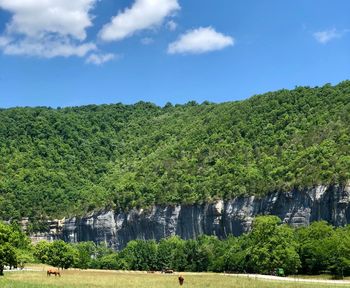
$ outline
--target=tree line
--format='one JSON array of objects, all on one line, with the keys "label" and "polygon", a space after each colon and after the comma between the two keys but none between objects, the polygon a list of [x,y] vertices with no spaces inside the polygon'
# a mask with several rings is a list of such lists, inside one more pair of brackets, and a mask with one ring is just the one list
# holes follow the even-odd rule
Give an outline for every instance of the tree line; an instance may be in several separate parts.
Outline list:
[{"label": "tree line", "polygon": [[238,237],[231,236],[226,239],[221,240],[214,236],[202,235],[196,239],[184,240],[176,236],[163,239],[158,242],[151,240],[131,240],[124,249],[117,252],[108,247],[103,243],[96,244],[92,242],[68,243],[58,240],[51,242],[42,241],[35,245],[31,245],[28,237],[21,231],[17,225],[0,224],[0,275],[2,275],[5,266],[16,267],[22,267],[27,263],[40,262],[64,269],[73,267],[83,269],[106,269],[156,271],[167,269],[179,271],[204,272],[202,271],[271,274],[277,268],[283,268],[286,274],[315,274],[328,273],[337,277],[350,276],[350,226],[335,228],[323,221],[312,223],[309,227],[294,228],[282,223],[277,216],[260,216],[254,219],[251,231]]},{"label": "tree line", "polygon": [[350,81],[345,81],[335,86],[327,84],[322,87],[298,87],[293,90],[282,90],[253,97],[247,100],[217,104],[206,102],[199,104],[193,101],[183,105],[166,104],[163,108],[150,103],[140,102],[134,105],[94,105],[53,109],[48,107],[0,109],[0,219],[15,221],[29,216],[32,231],[48,229],[43,224],[48,219],[79,215],[102,208],[127,210],[136,207],[147,208],[155,204],[202,203],[244,195],[263,195],[270,192],[304,188],[319,184],[329,185],[334,184],[344,185],[350,178]]},{"label": "tree line", "polygon": [[68,244],[62,241],[41,242],[32,248],[33,255],[38,261],[61,268],[67,268],[71,267],[80,268],[155,271],[170,269],[177,271],[204,272],[202,271],[271,274],[278,268],[283,268],[286,274],[315,274],[327,273],[339,278],[350,274],[350,226],[335,228],[325,222],[314,222],[309,226],[296,229],[282,223],[277,216],[260,216],[254,219],[251,232],[238,237],[231,236],[224,240],[220,240],[216,237],[203,235],[196,239],[184,240],[176,236],[163,239],[158,242],[151,240],[131,240],[124,249],[117,252],[109,248],[103,243],[97,245],[92,242],[84,242],[72,244]]}]

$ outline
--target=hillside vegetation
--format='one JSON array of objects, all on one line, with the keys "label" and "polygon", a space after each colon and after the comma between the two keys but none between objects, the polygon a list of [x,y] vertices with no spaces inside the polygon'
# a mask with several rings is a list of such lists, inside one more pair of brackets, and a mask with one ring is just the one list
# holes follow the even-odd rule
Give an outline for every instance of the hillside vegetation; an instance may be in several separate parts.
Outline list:
[{"label": "hillside vegetation", "polygon": [[285,191],[298,187],[307,187],[318,184],[344,184],[350,177],[350,81],[345,81],[335,86],[327,85],[315,88],[299,87],[292,91],[284,90],[253,97],[245,101],[216,104],[205,102],[200,105],[194,102],[175,106],[168,104],[162,108],[150,103],[141,102],[134,105],[95,105],[58,109],[41,107],[4,109],[0,110],[0,217],[4,219],[18,219],[24,215],[34,219],[82,214],[88,211],[104,207],[127,209],[134,207],[148,207],[153,204],[194,203],[232,198],[239,195],[263,194],[278,190]]}]

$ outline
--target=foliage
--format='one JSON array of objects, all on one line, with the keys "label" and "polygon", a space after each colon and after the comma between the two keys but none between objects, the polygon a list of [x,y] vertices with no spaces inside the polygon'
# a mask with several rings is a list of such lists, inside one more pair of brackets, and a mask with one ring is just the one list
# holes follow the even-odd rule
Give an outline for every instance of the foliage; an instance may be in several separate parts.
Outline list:
[{"label": "foliage", "polygon": [[239,237],[230,237],[225,241],[227,242],[225,251],[220,258],[222,258],[221,267],[219,266],[217,270],[219,271],[221,270],[230,272],[234,271],[238,273],[246,272],[246,260],[248,257],[248,250],[249,244],[246,235]]},{"label": "foliage", "polygon": [[25,257],[23,256],[22,249],[30,249],[29,245],[29,241],[27,237],[23,233],[19,231],[17,226],[11,226],[0,222],[0,276],[2,276],[5,265],[6,266],[14,267],[25,262]]},{"label": "foliage", "polygon": [[350,230],[348,226],[346,229],[338,228],[336,232],[330,237],[326,240],[324,244],[326,248],[325,251],[327,252],[326,255],[328,259],[328,268],[331,273],[336,276],[341,278],[345,275],[350,275]]},{"label": "foliage", "polygon": [[98,259],[98,265],[96,268],[100,269],[111,270],[116,270],[122,268],[119,266],[121,266],[118,260],[118,254],[116,253],[111,253],[113,254],[106,255]]},{"label": "foliage", "polygon": [[326,271],[328,266],[329,266],[328,249],[325,244],[325,241],[330,238],[332,238],[335,232],[332,226],[323,221],[314,222],[308,227],[299,228],[296,232],[296,236],[300,244],[299,249],[299,253],[302,265],[301,270],[302,273],[317,274],[321,272]]},{"label": "foliage", "polygon": [[350,178],[350,81],[345,81],[335,86],[327,85],[315,88],[299,87],[293,90],[284,90],[253,97],[245,101],[216,104],[206,102],[200,105],[194,102],[175,106],[168,104],[162,108],[142,101],[134,105],[94,105],[56,109],[41,107],[0,109],[0,219],[17,219],[30,216],[32,231],[45,230],[40,224],[43,219],[81,214],[104,207],[127,209],[135,207],[148,207],[155,204],[191,203],[230,198],[241,195],[262,195],[275,190],[285,191],[295,188],[323,184],[345,184]]},{"label": "foliage", "polygon": [[74,262],[74,267],[82,269],[85,269],[89,268],[89,265],[92,259],[93,255],[96,255],[97,251],[97,249],[96,245],[92,242],[81,242],[74,245],[74,247],[77,252],[77,256],[75,264]]},{"label": "foliage", "polygon": [[157,268],[161,271],[165,269],[170,269],[178,271],[180,270],[184,270],[186,261],[185,255],[184,248],[185,241],[177,236],[161,239],[158,245],[157,254],[157,261],[158,265]]},{"label": "foliage", "polygon": [[253,228],[248,238],[249,242],[247,257],[248,265],[248,270],[256,273],[271,274],[277,268],[283,268],[286,273],[291,274],[296,274],[300,265],[300,260],[297,251],[298,244],[291,228],[285,225],[279,225],[280,219],[276,216],[265,216],[263,217],[257,217],[253,223]]},{"label": "foliage", "polygon": [[34,255],[42,262],[59,268],[66,269],[72,267],[78,260],[78,254],[76,250],[70,245],[61,240],[58,240],[51,243],[46,242],[42,242],[36,245]]},{"label": "foliage", "polygon": [[148,241],[137,240],[133,240],[128,243],[125,249],[120,253],[120,257],[125,259],[128,264],[128,268],[132,270],[139,270],[143,271],[152,270],[156,270],[157,260],[157,246],[156,242],[152,240]]},{"label": "foliage", "polygon": [[5,244],[0,245],[0,276],[4,276],[3,275],[4,266],[12,266],[12,267],[17,265],[17,259],[15,250],[13,246],[9,243],[5,243]]}]

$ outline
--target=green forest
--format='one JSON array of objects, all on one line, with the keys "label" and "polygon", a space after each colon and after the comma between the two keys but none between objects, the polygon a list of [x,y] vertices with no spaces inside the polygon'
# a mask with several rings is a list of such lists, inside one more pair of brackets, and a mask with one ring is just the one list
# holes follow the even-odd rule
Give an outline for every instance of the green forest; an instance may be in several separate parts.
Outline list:
[{"label": "green forest", "polygon": [[297,87],[293,90],[282,90],[252,97],[247,100],[217,104],[206,102],[199,104],[193,101],[183,105],[174,105],[168,102],[163,108],[150,103],[140,102],[133,105],[116,104],[61,108],[35,107],[0,109],[0,218],[16,220],[26,216],[34,220],[83,214],[89,211],[105,208],[129,210],[134,207],[149,207],[154,204],[195,203],[209,202],[244,195],[262,195],[274,191],[283,191],[320,184],[335,184],[344,185],[350,178],[350,81],[345,81],[335,86],[328,84],[321,87]]}]

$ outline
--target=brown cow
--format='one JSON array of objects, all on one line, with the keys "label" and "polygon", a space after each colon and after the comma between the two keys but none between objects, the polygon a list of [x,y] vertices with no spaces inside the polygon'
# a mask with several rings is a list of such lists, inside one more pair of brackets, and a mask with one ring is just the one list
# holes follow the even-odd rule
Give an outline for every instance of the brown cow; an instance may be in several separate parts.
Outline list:
[{"label": "brown cow", "polygon": [[184,282],[184,278],[181,274],[178,278],[178,279],[180,286],[182,286]]},{"label": "brown cow", "polygon": [[47,276],[55,275],[55,277],[58,276],[60,277],[61,275],[59,271],[57,270],[52,269],[48,269],[47,272]]}]

